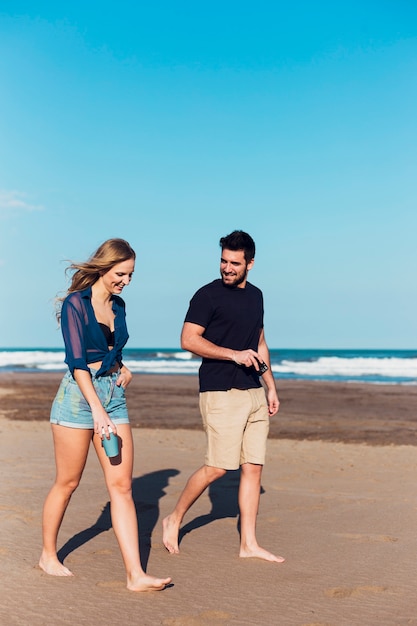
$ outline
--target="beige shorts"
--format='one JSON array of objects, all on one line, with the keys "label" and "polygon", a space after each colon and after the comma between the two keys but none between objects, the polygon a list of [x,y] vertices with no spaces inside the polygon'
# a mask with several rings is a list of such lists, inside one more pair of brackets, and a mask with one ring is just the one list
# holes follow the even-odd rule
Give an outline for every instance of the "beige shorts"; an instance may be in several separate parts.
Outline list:
[{"label": "beige shorts", "polygon": [[207,439],[207,450],[205,460],[205,465],[230,470],[238,469],[243,463],[250,463],[263,465],[265,461],[266,445],[269,429],[269,417],[264,388],[245,390],[233,389],[226,391],[209,391],[200,393],[200,408]]}]

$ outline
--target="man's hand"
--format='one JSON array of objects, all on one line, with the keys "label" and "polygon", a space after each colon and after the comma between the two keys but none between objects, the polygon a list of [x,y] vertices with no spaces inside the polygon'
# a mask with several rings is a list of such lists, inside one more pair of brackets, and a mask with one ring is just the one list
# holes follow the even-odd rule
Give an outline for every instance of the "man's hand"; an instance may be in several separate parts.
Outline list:
[{"label": "man's hand", "polygon": [[241,351],[233,351],[233,359],[237,365],[242,365],[248,367],[254,366],[257,371],[259,371],[259,364],[263,362],[263,359],[259,353],[251,349]]},{"label": "man's hand", "polygon": [[280,402],[277,394],[276,389],[268,389],[266,394],[267,398],[269,416],[271,417],[277,413],[279,409]]}]

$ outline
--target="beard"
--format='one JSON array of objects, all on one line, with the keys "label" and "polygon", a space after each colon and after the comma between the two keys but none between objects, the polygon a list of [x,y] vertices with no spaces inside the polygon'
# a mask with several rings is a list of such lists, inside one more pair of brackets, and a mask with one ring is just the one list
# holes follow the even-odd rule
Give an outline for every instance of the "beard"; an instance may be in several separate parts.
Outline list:
[{"label": "beard", "polygon": [[221,271],[221,276],[223,285],[229,288],[233,288],[237,287],[245,281],[248,273],[247,268],[240,274],[233,275],[227,274],[226,275]]}]

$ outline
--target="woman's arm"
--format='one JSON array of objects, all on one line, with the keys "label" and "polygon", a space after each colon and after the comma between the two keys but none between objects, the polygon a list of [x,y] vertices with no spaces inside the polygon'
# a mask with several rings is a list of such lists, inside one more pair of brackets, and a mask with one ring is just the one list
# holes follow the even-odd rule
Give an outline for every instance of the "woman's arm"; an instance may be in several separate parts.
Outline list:
[{"label": "woman's arm", "polygon": [[83,308],[83,303],[78,292],[69,295],[65,300],[62,307],[60,324],[65,346],[66,357],[65,360],[72,375],[75,369],[84,370],[89,373],[86,357],[86,349],[85,345],[86,339],[85,334],[85,326]]}]

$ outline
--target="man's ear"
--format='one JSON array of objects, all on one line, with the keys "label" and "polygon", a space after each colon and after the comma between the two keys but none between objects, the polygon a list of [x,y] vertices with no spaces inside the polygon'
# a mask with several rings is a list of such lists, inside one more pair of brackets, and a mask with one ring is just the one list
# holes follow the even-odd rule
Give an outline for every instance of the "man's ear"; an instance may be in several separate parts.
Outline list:
[{"label": "man's ear", "polygon": [[254,265],[255,261],[255,260],[253,257],[252,259],[247,265],[247,269],[248,271],[252,269]]}]

